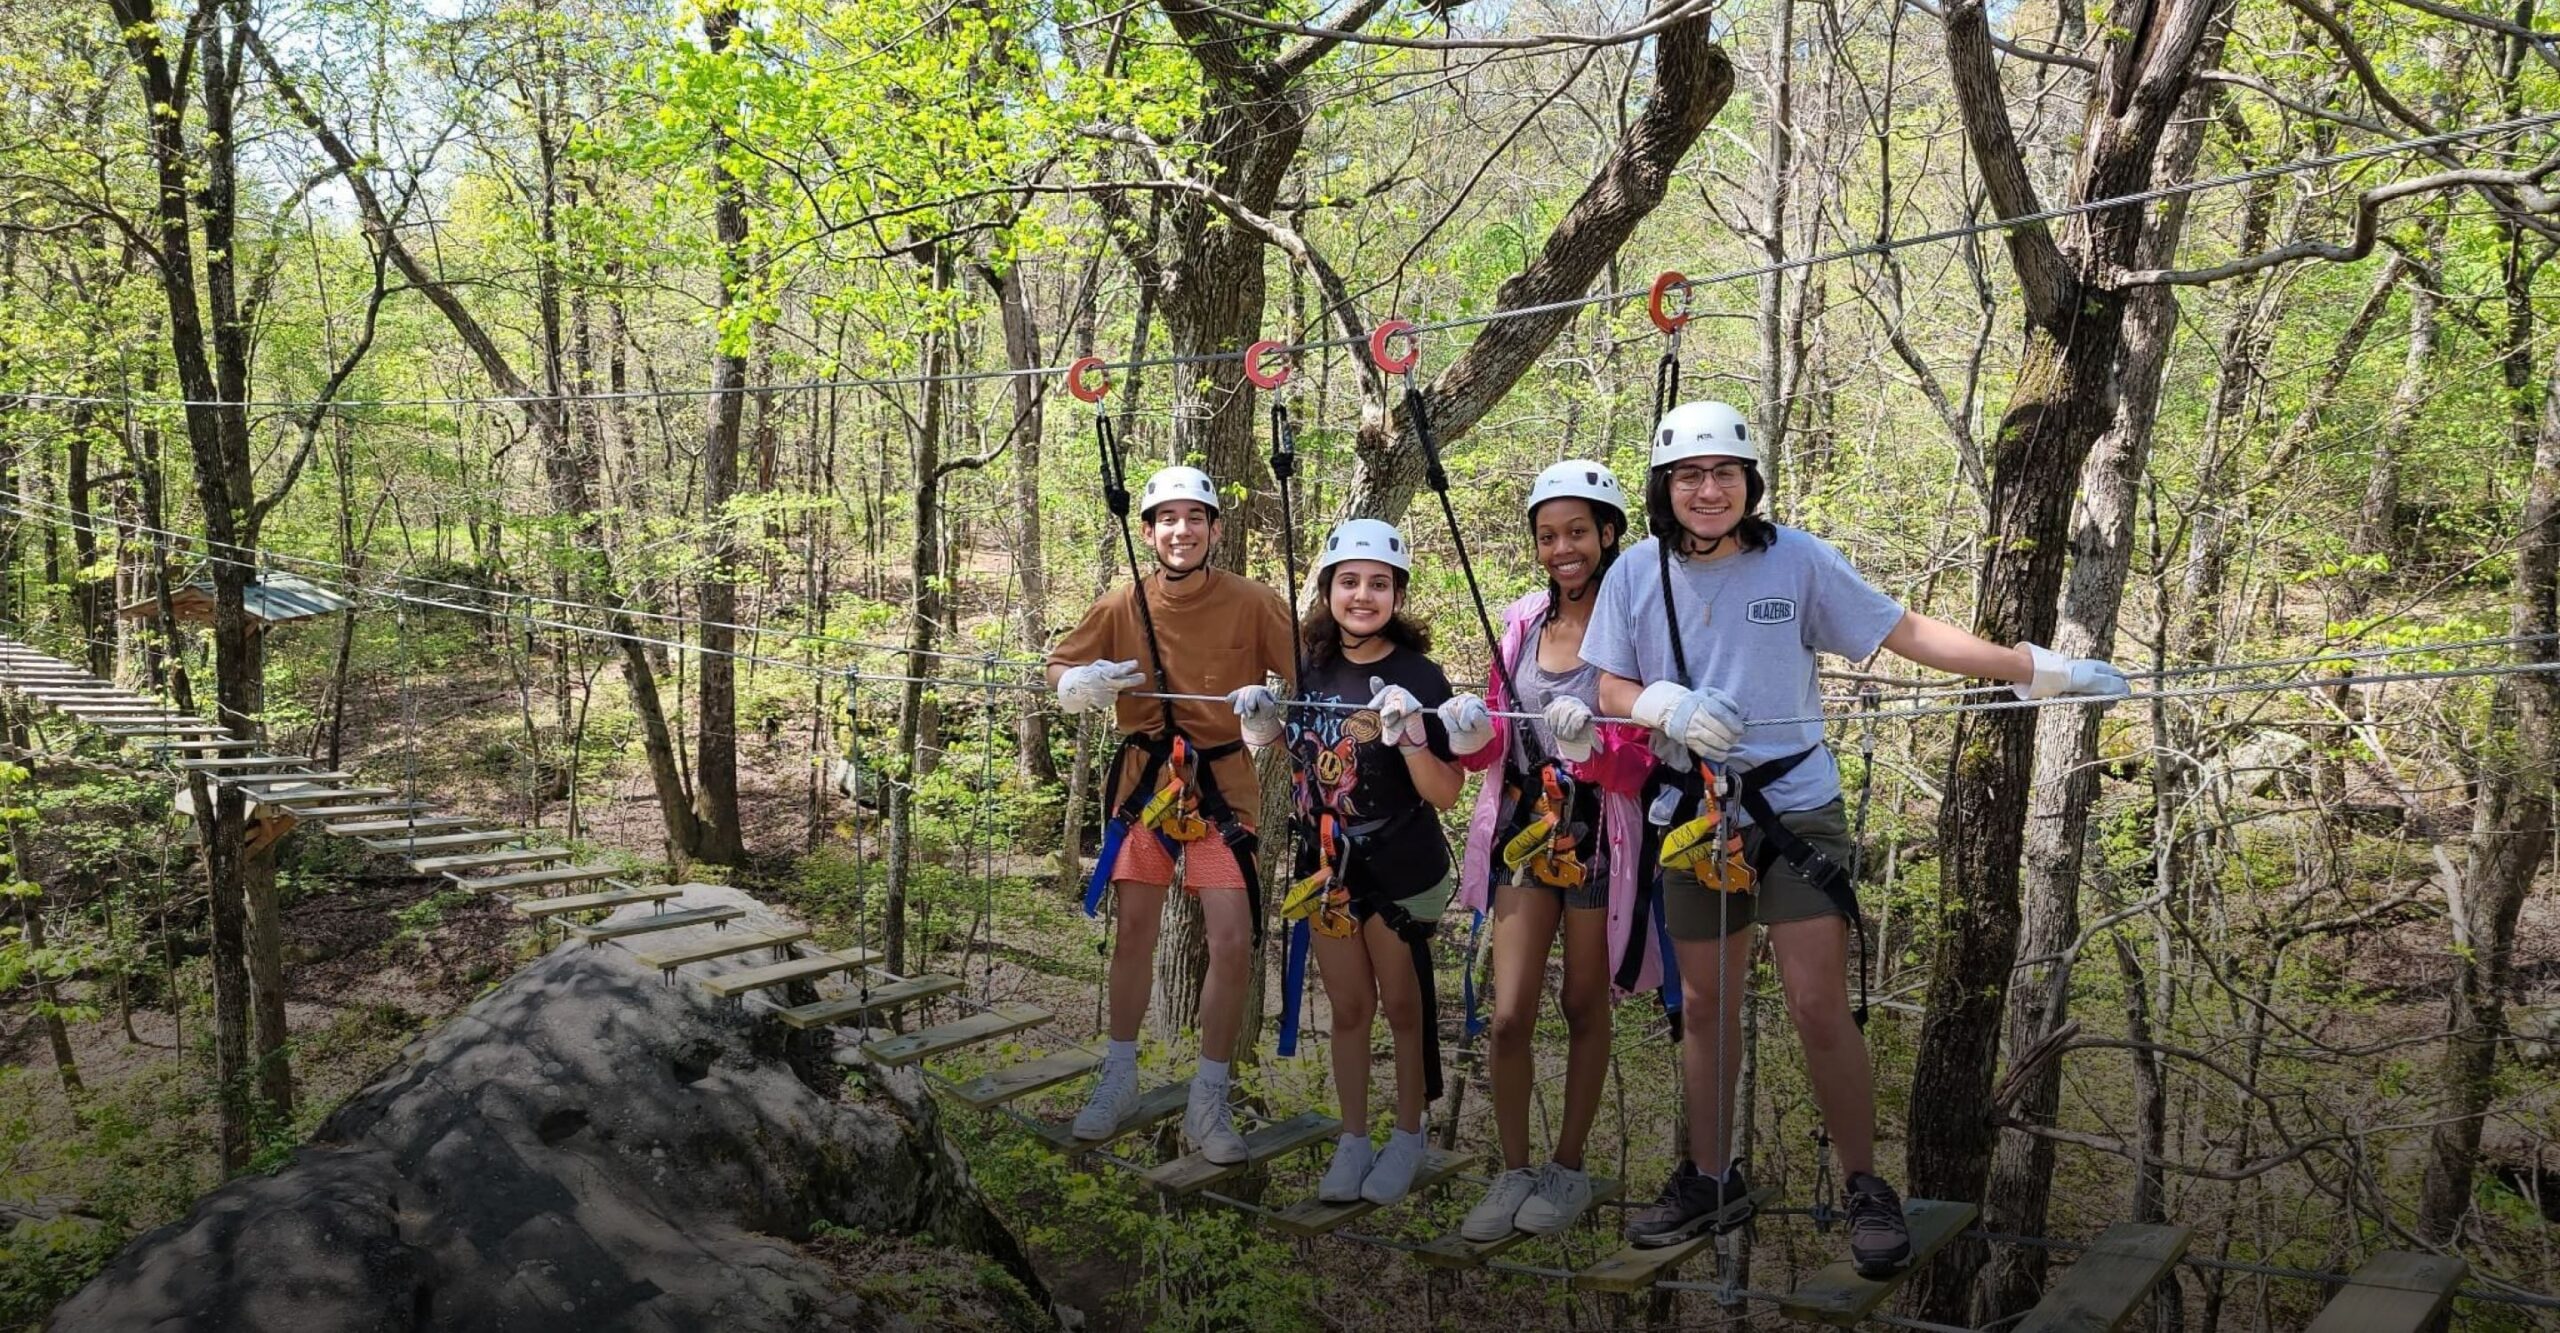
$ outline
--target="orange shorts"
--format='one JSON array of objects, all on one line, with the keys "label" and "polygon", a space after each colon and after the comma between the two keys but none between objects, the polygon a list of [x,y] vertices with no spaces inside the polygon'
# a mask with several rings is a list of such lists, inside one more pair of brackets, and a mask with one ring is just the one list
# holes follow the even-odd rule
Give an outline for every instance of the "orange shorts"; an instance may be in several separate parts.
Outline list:
[{"label": "orange shorts", "polygon": [[[1167,887],[1173,882],[1175,864],[1161,837],[1146,828],[1132,828],[1124,839],[1112,869],[1111,880]],[[1207,889],[1241,890],[1245,887],[1241,870],[1229,845],[1214,832],[1182,846],[1186,888],[1194,893]]]}]

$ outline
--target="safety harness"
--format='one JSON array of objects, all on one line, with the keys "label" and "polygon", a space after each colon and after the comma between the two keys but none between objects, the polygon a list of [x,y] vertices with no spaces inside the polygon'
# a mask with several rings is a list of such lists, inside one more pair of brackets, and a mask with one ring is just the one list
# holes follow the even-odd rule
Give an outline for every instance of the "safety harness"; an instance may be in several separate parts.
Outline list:
[{"label": "safety harness", "polygon": [[[1847,919],[1859,953],[1859,998],[1853,1014],[1861,1030],[1868,1020],[1870,963],[1854,881],[1848,871],[1786,825],[1767,799],[1766,790],[1821,750],[1819,744],[1739,771],[1729,767],[1712,774],[1702,762],[1682,771],[1658,762],[1647,781],[1642,798],[1649,811],[1657,810],[1665,792],[1676,793],[1667,819],[1647,823],[1648,853],[1665,869],[1689,869],[1703,885],[1730,893],[1748,889],[1781,859],[1812,883]],[[1684,686],[1696,687],[1685,652],[1672,577],[1670,543],[1658,540],[1663,602],[1675,668]],[[1750,857],[1741,855],[1746,843],[1726,813],[1727,803],[1738,804],[1762,834]],[[1633,984],[1626,967],[1621,966],[1621,986]],[[1658,891],[1649,878],[1644,893]]]},{"label": "safety harness", "polygon": [[[1123,459],[1101,397],[1108,387],[1083,388],[1081,361],[1071,379],[1071,389],[1095,405],[1095,429],[1105,501],[1118,524],[1131,577],[1131,587],[1160,704],[1163,733],[1128,733],[1115,753],[1104,786],[1102,808],[1109,812],[1099,856],[1083,902],[1087,917],[1098,916],[1123,842],[1134,828],[1160,838],[1169,858],[1214,831],[1234,856],[1244,887],[1256,946],[1262,941],[1262,917],[1256,834],[1240,820],[1214,779],[1214,763],[1243,749],[1242,739],[1204,748],[1185,734],[1176,722],[1170,685],[1129,523],[1131,499]],[[1117,780],[1131,750],[1145,756],[1127,793],[1119,793]]]}]

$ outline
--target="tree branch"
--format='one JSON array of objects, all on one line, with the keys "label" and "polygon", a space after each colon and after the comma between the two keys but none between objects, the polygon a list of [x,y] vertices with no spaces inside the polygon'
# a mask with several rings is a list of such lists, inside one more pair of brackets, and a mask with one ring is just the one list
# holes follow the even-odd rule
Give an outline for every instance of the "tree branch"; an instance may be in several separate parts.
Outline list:
[{"label": "tree branch", "polygon": [[379,313],[387,293],[387,256],[378,244],[373,251],[373,281],[365,306],[361,332],[348,353],[333,370],[300,423],[300,440],[298,449],[270,494],[252,504],[244,525],[245,532],[255,535],[270,512],[290,491],[315,450],[317,434],[332,410],[333,401],[368,353],[376,335]]},{"label": "tree branch", "polygon": [[[1974,160],[1996,216],[2009,221],[2042,211],[2012,124],[2000,80],[1983,0],[1956,0],[1943,11],[1942,26],[1953,88]],[[2032,311],[2050,312],[2066,303],[2075,285],[2073,269],[2042,222],[2006,228],[2005,237],[2023,293]]]},{"label": "tree branch", "polygon": [[2405,197],[2444,190],[2475,187],[2512,192],[2517,208],[2535,213],[2560,212],[2560,197],[2541,188],[2542,181],[2560,169],[2560,156],[2554,156],[2525,171],[2471,168],[2448,171],[2379,186],[2358,196],[2353,232],[2348,242],[2302,241],[2204,268],[2181,270],[2111,270],[2104,280],[2115,288],[2154,285],[2202,286],[2304,259],[2351,262],[2367,257],[2377,240],[2378,210],[2385,204]]}]

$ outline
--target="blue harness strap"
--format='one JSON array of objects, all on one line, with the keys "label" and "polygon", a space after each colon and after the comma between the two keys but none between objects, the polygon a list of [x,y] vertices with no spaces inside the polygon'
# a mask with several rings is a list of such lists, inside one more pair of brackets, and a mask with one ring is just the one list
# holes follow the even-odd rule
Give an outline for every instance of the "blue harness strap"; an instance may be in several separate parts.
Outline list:
[{"label": "blue harness strap", "polygon": [[1114,817],[1106,821],[1098,858],[1083,901],[1083,911],[1090,918],[1098,916],[1102,902],[1108,894],[1111,874],[1130,826],[1127,820]]},{"label": "blue harness strap", "polygon": [[1310,923],[1302,919],[1289,925],[1284,959],[1282,1009],[1278,1037],[1278,1054],[1283,1058],[1295,1057],[1299,1041],[1302,1005],[1311,939]]},{"label": "blue harness strap", "polygon": [[1471,1040],[1479,1035],[1488,1024],[1480,1009],[1480,994],[1477,988],[1475,960],[1479,957],[1479,946],[1486,923],[1486,913],[1479,909],[1473,913],[1469,947],[1466,954],[1467,962],[1462,973],[1462,996],[1464,1007],[1462,1038]]},{"label": "blue harness strap", "polygon": [[1676,950],[1668,930],[1667,918],[1660,893],[1653,895],[1651,928],[1655,931],[1661,957],[1662,979],[1659,994],[1661,1004],[1669,1022],[1671,1039],[1677,1043],[1683,1035],[1684,992]]}]

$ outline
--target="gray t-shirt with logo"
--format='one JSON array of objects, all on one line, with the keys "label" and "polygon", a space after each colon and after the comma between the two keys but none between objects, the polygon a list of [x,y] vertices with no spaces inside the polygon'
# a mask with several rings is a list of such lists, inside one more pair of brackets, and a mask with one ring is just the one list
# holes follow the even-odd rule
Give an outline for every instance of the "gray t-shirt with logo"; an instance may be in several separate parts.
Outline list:
[{"label": "gray t-shirt with logo", "polygon": [[[1820,651],[1855,660],[1872,655],[1905,613],[1899,603],[1864,580],[1834,546],[1803,531],[1781,526],[1771,546],[1711,561],[1672,559],[1673,594],[1693,688],[1715,687],[1735,698],[1747,722],[1757,719],[1816,717],[1823,711],[1815,658]],[[1613,675],[1647,684],[1678,678],[1665,617],[1659,540],[1647,538],[1615,560],[1598,595],[1581,650],[1585,661]],[[1776,811],[1811,810],[1841,796],[1840,777],[1818,721],[1782,726],[1748,725],[1731,761],[1739,770],[1814,747],[1818,751],[1767,789],[1768,800]]]}]

